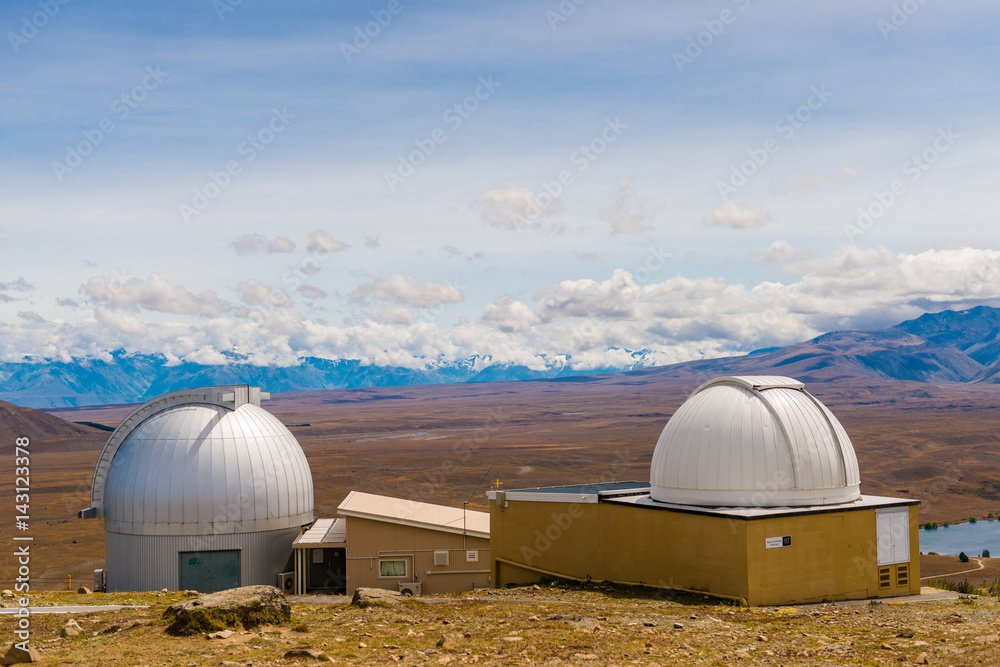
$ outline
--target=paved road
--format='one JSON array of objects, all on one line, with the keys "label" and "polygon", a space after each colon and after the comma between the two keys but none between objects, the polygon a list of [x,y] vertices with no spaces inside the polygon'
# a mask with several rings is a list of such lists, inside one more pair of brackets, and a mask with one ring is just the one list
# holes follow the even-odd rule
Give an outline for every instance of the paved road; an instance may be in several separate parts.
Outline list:
[{"label": "paved road", "polygon": [[[143,609],[148,608],[148,605],[75,605],[71,606],[33,607],[28,607],[30,614],[41,614],[84,613],[104,611],[118,611],[122,609]],[[0,615],[10,615],[18,613],[21,607],[9,607],[0,609]]]}]

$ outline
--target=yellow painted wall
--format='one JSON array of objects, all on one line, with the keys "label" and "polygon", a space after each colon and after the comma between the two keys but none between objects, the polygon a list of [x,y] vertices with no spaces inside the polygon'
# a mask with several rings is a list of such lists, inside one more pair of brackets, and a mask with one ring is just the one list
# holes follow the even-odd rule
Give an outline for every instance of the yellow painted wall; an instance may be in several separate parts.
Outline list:
[{"label": "yellow painted wall", "polygon": [[[726,597],[742,598],[754,605],[785,604],[840,599],[858,599],[919,593],[919,540],[916,505],[909,507],[910,563],[890,566],[890,587],[880,589],[876,542],[875,509],[744,520],[607,503],[555,503],[511,500],[505,509],[490,501],[493,576],[494,586],[537,581],[546,573],[578,579],[604,580],[701,591]],[[766,549],[765,538],[791,536],[791,546]],[[901,571],[906,573],[906,585],[897,585]]]},{"label": "yellow painted wall", "polygon": [[[876,538],[876,509],[762,519],[748,522],[749,603],[759,605],[839,599],[858,599],[916,594],[920,592],[918,506],[909,506],[910,561],[905,565],[906,585],[898,585],[900,564],[888,565],[890,587],[880,588]],[[765,549],[765,537],[792,535],[791,547]]]},{"label": "yellow painted wall", "polygon": [[540,570],[579,579],[606,580],[671,588],[691,589],[738,597],[746,595],[745,524],[741,521],[675,512],[669,512],[609,504],[531,502],[511,501],[505,509],[491,502],[492,561],[496,562],[494,580],[499,585],[539,580],[528,573]]},{"label": "yellow painted wall", "polygon": [[[488,587],[490,583],[490,540],[441,531],[354,517],[347,517],[347,593],[352,594],[357,587],[376,587],[398,591],[399,578],[383,578],[379,576],[379,559],[403,559],[407,561],[408,575],[403,581],[421,581],[423,593],[429,594],[457,592]],[[433,550],[448,550],[450,563],[445,566],[435,566]],[[466,551],[478,552],[478,562],[467,562]]]}]

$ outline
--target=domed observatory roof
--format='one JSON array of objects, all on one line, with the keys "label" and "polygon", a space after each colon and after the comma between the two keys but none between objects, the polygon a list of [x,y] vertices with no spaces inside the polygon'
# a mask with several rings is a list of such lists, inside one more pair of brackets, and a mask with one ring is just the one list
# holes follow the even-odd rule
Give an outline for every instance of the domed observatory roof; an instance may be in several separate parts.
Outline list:
[{"label": "domed observatory roof", "polygon": [[123,421],[104,449],[93,480],[92,511],[106,520],[106,530],[133,535],[201,535],[279,530],[308,524],[313,518],[313,488],[310,468],[301,447],[287,428],[277,418],[259,406],[261,394],[258,388],[245,386],[195,388],[161,396],[141,407]]},{"label": "domed observatory roof", "polygon": [[651,499],[662,502],[717,507],[764,507],[825,505],[852,502],[860,497],[860,475],[853,446],[837,418],[796,380],[785,377],[719,377],[700,386],[668,421],[657,443],[651,463]]}]

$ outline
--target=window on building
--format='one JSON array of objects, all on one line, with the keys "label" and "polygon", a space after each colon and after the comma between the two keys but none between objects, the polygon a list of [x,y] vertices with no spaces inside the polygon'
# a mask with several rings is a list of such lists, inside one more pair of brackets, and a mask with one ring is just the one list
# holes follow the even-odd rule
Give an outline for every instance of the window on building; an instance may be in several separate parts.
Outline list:
[{"label": "window on building", "polygon": [[407,577],[407,564],[405,559],[397,560],[379,560],[379,577]]}]

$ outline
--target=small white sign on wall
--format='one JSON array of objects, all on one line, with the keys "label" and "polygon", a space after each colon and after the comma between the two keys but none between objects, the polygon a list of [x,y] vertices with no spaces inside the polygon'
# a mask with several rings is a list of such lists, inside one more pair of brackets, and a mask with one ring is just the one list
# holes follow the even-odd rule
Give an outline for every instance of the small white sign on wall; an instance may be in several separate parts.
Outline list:
[{"label": "small white sign on wall", "polygon": [[769,537],[765,538],[765,546],[767,549],[791,546],[791,536],[780,536],[778,537]]}]

